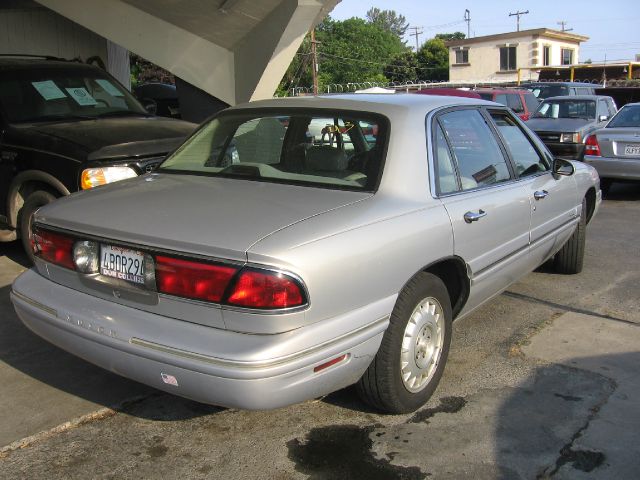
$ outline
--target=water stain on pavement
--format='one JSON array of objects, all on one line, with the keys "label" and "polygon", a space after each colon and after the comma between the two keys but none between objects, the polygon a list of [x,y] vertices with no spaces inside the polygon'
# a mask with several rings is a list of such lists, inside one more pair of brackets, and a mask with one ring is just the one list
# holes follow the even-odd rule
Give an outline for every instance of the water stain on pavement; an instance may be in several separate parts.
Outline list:
[{"label": "water stain on pavement", "polygon": [[340,425],[334,426],[315,428],[308,433],[305,440],[293,439],[287,443],[289,458],[294,461],[296,470],[305,474],[309,475],[310,480],[348,479],[359,480],[386,480],[390,479],[407,480],[415,480],[427,478],[418,467],[408,467],[392,465],[389,460],[375,458],[371,452],[372,442],[370,435],[376,426],[361,427],[354,425]]},{"label": "water stain on pavement", "polygon": [[408,423],[421,423],[432,417],[437,413],[455,413],[461,410],[465,406],[467,402],[464,398],[451,396],[452,397],[444,397],[440,399],[440,405],[433,408],[427,408],[419,411],[406,422]]}]

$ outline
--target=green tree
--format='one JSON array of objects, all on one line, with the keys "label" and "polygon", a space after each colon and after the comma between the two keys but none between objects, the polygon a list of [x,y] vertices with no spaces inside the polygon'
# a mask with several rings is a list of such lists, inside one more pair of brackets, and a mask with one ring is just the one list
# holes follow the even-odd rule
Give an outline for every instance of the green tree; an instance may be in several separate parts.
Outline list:
[{"label": "green tree", "polygon": [[402,38],[409,26],[404,16],[397,13],[393,10],[384,10],[374,7],[367,11],[366,18],[368,22],[378,26],[385,30],[389,31],[400,38]]},{"label": "green tree", "polygon": [[[342,21],[335,21],[328,17],[316,27],[316,39],[318,43],[319,85],[320,91],[327,91],[327,86],[334,84],[373,82],[385,83],[388,79],[385,74],[385,68],[394,57],[408,50],[399,37],[393,33],[363,19],[353,18]],[[280,94],[290,91],[292,87],[302,87],[310,89],[312,84],[311,75],[310,42],[306,37],[283,79],[278,90]]]},{"label": "green tree", "polygon": [[445,41],[441,38],[436,37],[426,41],[420,48],[417,53],[418,66],[420,79],[429,80],[437,80],[444,81],[448,80],[449,54],[448,48],[445,45]]},{"label": "green tree", "polygon": [[457,31],[459,32],[449,33],[436,34],[435,38],[445,40],[443,41],[461,40],[465,39],[466,35],[464,33]]},{"label": "green tree", "polygon": [[408,50],[393,57],[390,63],[384,68],[385,75],[390,81],[399,82],[414,81],[421,77],[418,73],[418,63],[416,54],[412,50]]}]

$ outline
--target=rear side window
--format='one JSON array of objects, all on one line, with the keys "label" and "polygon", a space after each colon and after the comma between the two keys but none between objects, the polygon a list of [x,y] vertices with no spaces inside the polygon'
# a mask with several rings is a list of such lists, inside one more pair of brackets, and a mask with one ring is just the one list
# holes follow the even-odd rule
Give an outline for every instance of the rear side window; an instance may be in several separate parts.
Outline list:
[{"label": "rear side window", "polygon": [[524,110],[524,108],[521,101],[520,96],[517,92],[512,94],[507,94],[507,106],[512,109],[515,113],[522,113]]},{"label": "rear side window", "polygon": [[[486,123],[481,113],[475,110],[458,110],[442,114],[438,118],[438,122],[451,148],[451,157],[455,163],[462,191],[496,184],[510,179],[510,174],[503,154],[493,133]],[[439,166],[442,152],[438,149],[436,153]]]},{"label": "rear side window", "polygon": [[492,112],[491,115],[504,141],[506,147],[516,167],[516,172],[519,177],[524,177],[548,171],[550,167],[546,159],[542,157],[534,147],[515,120],[505,113],[497,112]]},{"label": "rear side window", "polygon": [[527,108],[530,112],[534,112],[538,107],[539,103],[535,96],[531,93],[524,93],[524,98]]},{"label": "rear side window", "polygon": [[171,173],[181,173],[279,183],[304,184],[351,190],[374,190],[381,172],[383,145],[386,140],[387,122],[383,117],[372,114],[339,114],[334,111],[304,111],[272,113],[232,112],[218,116],[203,127],[160,166],[160,171]]}]

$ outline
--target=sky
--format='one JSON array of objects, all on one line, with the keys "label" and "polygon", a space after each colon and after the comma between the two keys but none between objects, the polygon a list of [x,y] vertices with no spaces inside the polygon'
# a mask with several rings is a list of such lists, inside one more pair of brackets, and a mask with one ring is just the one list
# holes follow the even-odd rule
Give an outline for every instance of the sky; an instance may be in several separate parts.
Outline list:
[{"label": "sky", "polygon": [[[605,61],[624,60],[635,60],[635,55],[640,53],[640,0],[545,0],[527,1],[493,0],[368,0],[342,0],[330,14],[333,19],[342,20],[353,17],[365,18],[368,8],[375,7],[385,10],[394,10],[405,17],[410,26],[415,26],[424,32],[419,37],[420,44],[439,33],[448,33],[456,31],[467,33],[467,24],[463,21],[465,9],[469,9],[471,18],[471,36],[481,36],[516,31],[516,16],[509,17],[509,13],[528,10],[529,14],[520,16],[520,30],[545,27],[560,30],[559,21],[567,21],[565,28],[573,29],[573,33],[588,36],[589,40],[580,45],[580,61],[591,60],[595,62]],[[415,47],[415,37],[406,35],[405,39],[408,45]]]}]

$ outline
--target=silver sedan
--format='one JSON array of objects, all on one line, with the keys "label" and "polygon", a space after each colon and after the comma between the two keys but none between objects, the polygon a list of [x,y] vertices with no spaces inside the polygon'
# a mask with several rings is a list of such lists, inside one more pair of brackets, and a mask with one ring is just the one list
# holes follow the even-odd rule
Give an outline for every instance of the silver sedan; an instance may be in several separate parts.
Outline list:
[{"label": "silver sedan", "polygon": [[393,94],[336,96],[263,101],[231,108],[204,124],[153,173],[64,198],[37,211],[31,241],[36,259],[35,268],[22,274],[13,285],[11,297],[19,317],[33,331],[62,348],[104,368],[171,393],[212,404],[249,409],[267,409],[315,398],[355,383],[365,401],[387,412],[409,412],[422,406],[436,389],[448,356],[453,319],[463,317],[553,256],[558,272],[579,273],[583,265],[586,225],[597,210],[601,197],[597,173],[587,165],[553,158],[540,140],[503,105],[467,98]]},{"label": "silver sedan", "polygon": [[609,188],[612,182],[640,181],[640,103],[632,103],[624,105],[619,111],[609,122],[605,127],[594,132],[585,140],[584,161],[596,168],[601,178],[602,190],[606,192]]}]

